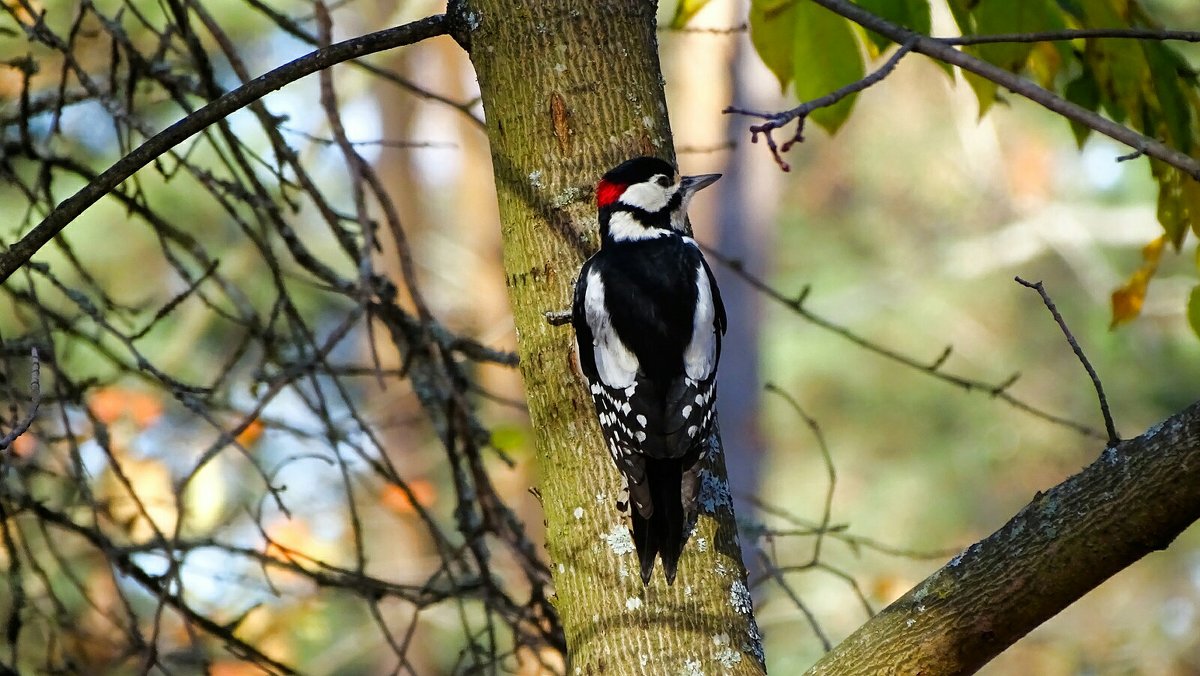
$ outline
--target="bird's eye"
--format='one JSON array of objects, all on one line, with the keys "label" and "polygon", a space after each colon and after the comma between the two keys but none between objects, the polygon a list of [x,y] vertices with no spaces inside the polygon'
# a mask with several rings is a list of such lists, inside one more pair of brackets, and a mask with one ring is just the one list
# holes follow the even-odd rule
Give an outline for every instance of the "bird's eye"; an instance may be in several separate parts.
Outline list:
[{"label": "bird's eye", "polygon": [[665,176],[659,175],[656,179],[656,183],[660,186],[664,188],[668,187],[670,183],[669,179]]}]

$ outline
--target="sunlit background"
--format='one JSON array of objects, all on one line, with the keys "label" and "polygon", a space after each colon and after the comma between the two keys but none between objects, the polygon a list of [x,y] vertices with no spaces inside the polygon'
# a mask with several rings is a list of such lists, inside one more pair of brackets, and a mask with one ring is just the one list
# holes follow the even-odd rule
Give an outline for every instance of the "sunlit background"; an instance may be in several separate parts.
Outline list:
[{"label": "sunlit background", "polygon": [[[1160,234],[1147,160],[1116,162],[1128,149],[1094,135],[1081,150],[1066,122],[1012,95],[980,120],[974,93],[923,56],[909,55],[890,78],[860,95],[851,119],[833,139],[812,126],[782,173],[762,143],[749,144],[749,120],[720,114],[729,103],[771,111],[794,105],[748,46],[743,3],[715,0],[683,31],[661,31],[660,44],[679,163],[683,173],[725,172],[725,179],[696,199],[691,216],[700,240],[792,299],[807,288],[804,309],[924,365],[953,348],[940,371],[993,386],[1020,375],[1005,392],[1044,413],[1103,430],[1093,386],[1036,294],[1012,279],[1042,280],[1103,380],[1119,431],[1129,437],[1198,399],[1200,342],[1182,314],[1195,281],[1195,244],[1166,256],[1139,321],[1110,331],[1109,295],[1140,264],[1142,247]],[[722,425],[771,672],[799,674],[823,653],[822,636],[835,643],[967,545],[997,529],[1026,502],[1094,460],[1104,442],[865,350],[762,294],[722,265],[719,281],[735,323],[722,365]],[[242,454],[228,448],[194,471],[220,433],[172,395],[120,370],[84,342],[58,336],[58,360],[80,382],[94,379],[84,399],[91,415],[107,424],[112,455],[82,432],[74,455],[65,443],[27,434],[14,449],[21,462],[79,468],[131,545],[148,540],[156,527],[171,532],[185,506],[187,535],[280,556],[353,566],[353,542],[362,541],[372,574],[401,584],[422,582],[438,564],[415,510],[422,506],[452,528],[453,491],[444,453],[403,380],[381,389],[369,373],[353,381],[354,412],[330,404],[350,443],[333,463],[329,445],[341,443],[291,390],[277,394],[237,439],[284,491],[279,507]],[[413,94],[346,64],[334,69],[346,132],[395,194],[427,301],[442,323],[500,351],[516,349],[499,260],[499,231],[486,138],[468,114],[483,115],[469,61],[448,38],[372,58],[429,90],[468,104],[463,111]],[[200,547],[185,557],[180,582],[191,605],[237,625],[237,635],[273,657],[315,674],[387,673],[396,666],[388,642],[416,632],[406,650],[415,673],[452,672],[464,647],[462,609],[384,601],[375,608],[217,548]],[[1200,537],[1193,528],[1166,550],[1135,564],[1021,641],[984,669],[989,674],[1200,674]],[[126,603],[152,615],[152,599],[97,559],[70,566],[41,553],[43,596],[29,600],[46,619],[32,624],[46,654],[74,655],[75,663],[135,672],[137,663],[109,650],[107,619]],[[65,238],[101,287],[143,321],[186,287],[165,260],[153,234],[112,200],[97,204],[67,229]],[[517,371],[488,364],[473,372],[486,392],[478,404],[496,445],[513,463],[489,456],[491,479],[537,540],[542,537],[532,439]],[[214,201],[187,179],[142,171],[140,188],[158,208],[182,214],[252,304],[266,302],[270,289],[249,243]],[[159,370],[188,382],[227,367],[239,338],[202,303],[184,302],[137,343]],[[347,183],[346,167],[319,106],[317,79],[310,76],[263,100],[321,185]],[[312,50],[239,0],[204,2],[236,42],[249,73],[258,74]],[[121,157],[123,143],[98,103],[83,102],[62,110],[61,134],[99,170]],[[436,2],[344,2],[333,11],[335,40],[442,11]],[[809,566],[831,479],[815,436],[787,398],[820,424],[836,474],[829,519],[838,532],[822,540],[820,566]],[[322,333],[331,331],[345,309],[315,288],[296,286],[297,305]],[[187,624],[168,612],[158,640],[184,672],[196,662]],[[26,197],[0,183],[0,239],[9,244],[27,227]],[[262,387],[248,371],[228,391],[224,430],[253,411]],[[1144,2],[1168,27],[1200,28],[1200,6],[1189,0]],[[0,292],[0,338],[36,333],[39,321]],[[364,457],[383,452],[400,469],[413,495],[373,480]],[[19,112],[20,71],[0,66],[0,115],[6,123]],[[370,336],[357,328],[331,355],[339,363],[368,363]],[[30,51],[8,14],[0,15],[0,60]],[[267,154],[271,148],[249,111],[232,116],[233,129]],[[288,216],[300,237],[329,238],[309,209]],[[69,26],[74,3],[46,0],[48,24]],[[211,674],[259,673],[218,650]],[[274,8],[311,26],[311,4],[280,1]],[[934,33],[953,31],[946,9],[934,2]],[[106,43],[84,43],[83,58],[108,59]],[[151,573],[167,572],[166,560],[133,555]],[[145,118],[154,130],[171,122],[178,109],[164,105],[162,119]],[[79,629],[79,640],[49,628],[64,618]],[[58,266],[65,250],[48,247],[37,259]],[[80,430],[89,428],[83,410],[66,408]],[[32,121],[33,133],[47,133],[50,114]],[[15,359],[8,364],[8,383],[24,379]],[[0,617],[14,599],[0,583]],[[775,573],[797,594],[803,609],[783,592]],[[50,68],[36,77],[51,87],[59,75]],[[148,16],[165,11],[157,3],[138,2]],[[54,185],[59,200],[82,183]],[[223,60],[226,89],[240,83]],[[0,581],[13,572],[0,549]],[[536,674],[536,663],[524,659],[512,667]],[[354,209],[349,190],[341,190],[340,208]],[[23,658],[42,662],[27,638]],[[47,304],[67,309],[67,298],[50,295]],[[352,538],[351,504],[363,534]],[[401,274],[390,251],[381,266]],[[348,501],[343,470],[356,478]],[[381,347],[386,368],[401,366]],[[363,420],[378,436],[362,437]]]}]

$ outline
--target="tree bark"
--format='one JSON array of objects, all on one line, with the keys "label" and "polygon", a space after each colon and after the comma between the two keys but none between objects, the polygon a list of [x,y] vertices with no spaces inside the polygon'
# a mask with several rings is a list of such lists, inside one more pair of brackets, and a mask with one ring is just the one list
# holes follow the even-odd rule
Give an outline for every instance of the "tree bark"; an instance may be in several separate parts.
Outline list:
[{"label": "tree bark", "polygon": [[598,240],[592,186],[605,171],[631,156],[647,154],[674,159],[657,51],[654,4],[636,0],[581,3],[562,0],[468,0],[450,5],[453,35],[468,49],[477,72],[486,113],[502,226],[506,280],[518,335],[519,352],[541,469],[540,493],[547,524],[547,541],[560,616],[569,646],[569,673],[762,673],[761,639],[752,616],[721,453],[715,453],[702,495],[702,516],[686,548],[674,586],[667,586],[659,567],[648,588],[641,583],[626,519],[614,507],[620,480],[603,446],[601,433],[569,349],[574,340],[569,326],[550,326],[543,313],[569,309],[575,274]]},{"label": "tree bark", "polygon": [[1037,496],[997,532],[966,549],[906,595],[883,610],[818,662],[808,674],[918,673],[927,675],[973,673],[1011,644],[1122,569],[1155,550],[1165,549],[1181,532],[1200,517],[1200,406],[1199,402],[1135,438],[1105,449],[1091,466],[1048,491]]}]

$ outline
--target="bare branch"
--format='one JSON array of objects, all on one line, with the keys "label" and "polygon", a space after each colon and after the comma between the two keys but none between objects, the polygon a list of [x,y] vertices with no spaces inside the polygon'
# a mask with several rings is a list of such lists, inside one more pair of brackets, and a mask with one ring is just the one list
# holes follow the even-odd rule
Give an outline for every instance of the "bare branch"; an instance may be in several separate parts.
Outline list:
[{"label": "bare branch", "polygon": [[19,437],[27,431],[35,419],[41,402],[40,373],[40,360],[37,347],[31,348],[30,385],[31,405],[24,418],[18,421],[9,433],[0,438],[0,450],[6,449]]},{"label": "bare branch", "polygon": [[1142,40],[1200,42],[1200,32],[1176,30],[1137,28],[1088,28],[1067,30],[956,36],[933,38],[944,44],[959,46],[1000,43],[1028,43],[1066,41],[1081,39],[1129,39]]},{"label": "bare branch", "polygon": [[1133,439],[1105,448],[1088,468],[1036,497],[995,533],[972,545],[908,593],[875,616],[810,669],[809,674],[828,675],[878,673],[899,664],[924,673],[973,673],[1011,644],[1116,573],[1154,551],[1163,549],[1200,516],[1200,406],[1198,402]]},{"label": "bare branch", "polygon": [[1108,437],[1108,443],[1113,447],[1121,441],[1116,429],[1100,379],[1048,294],[1041,281],[1032,284],[1018,276],[1014,278],[1018,283],[1039,293],[1044,303],[1063,332],[1073,351],[1087,372],[1095,388]]},{"label": "bare branch", "polygon": [[1102,433],[1091,427],[1069,419],[1049,413],[1011,394],[1008,390],[1019,379],[1019,374],[1014,374],[998,384],[993,384],[948,373],[942,367],[950,352],[945,350],[929,364],[874,342],[827,318],[813,312],[804,304],[811,290],[807,286],[795,297],[789,297],[746,270],[740,261],[731,259],[708,247],[702,247],[708,256],[727,267],[735,274],[753,287],[787,308],[808,322],[842,337],[872,353],[931,376],[969,392],[984,392],[1007,403],[1016,409],[1053,424],[1068,428],[1082,435],[1100,439],[1105,438]]},{"label": "bare branch", "polygon": [[93,181],[60,204],[35,227],[0,256],[0,283],[6,281],[13,272],[30,260],[35,253],[85,210],[134,173],[191,136],[284,85],[317,71],[348,60],[445,34],[448,29],[444,15],[435,15],[421,20],[344,41],[316,51],[273,70],[227,93],[158,133],[103,172]]}]

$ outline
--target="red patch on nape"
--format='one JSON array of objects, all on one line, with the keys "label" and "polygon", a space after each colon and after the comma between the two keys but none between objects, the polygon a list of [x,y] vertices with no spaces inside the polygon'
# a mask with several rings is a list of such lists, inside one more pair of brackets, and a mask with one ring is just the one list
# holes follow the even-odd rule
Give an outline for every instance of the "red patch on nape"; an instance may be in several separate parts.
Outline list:
[{"label": "red patch on nape", "polygon": [[598,207],[603,208],[616,201],[617,201],[627,186],[601,179],[596,188],[596,195]]}]

